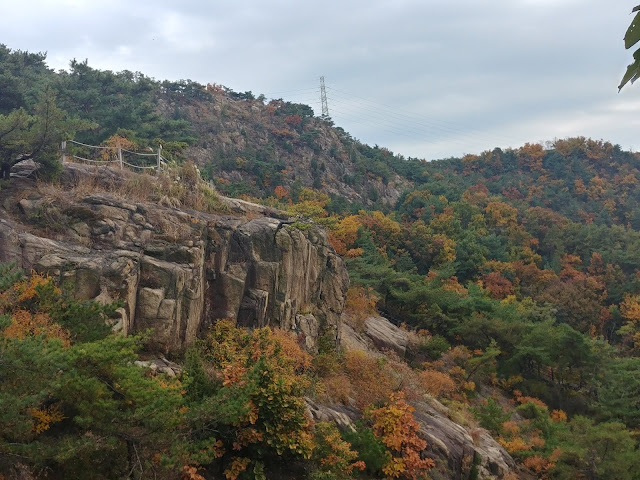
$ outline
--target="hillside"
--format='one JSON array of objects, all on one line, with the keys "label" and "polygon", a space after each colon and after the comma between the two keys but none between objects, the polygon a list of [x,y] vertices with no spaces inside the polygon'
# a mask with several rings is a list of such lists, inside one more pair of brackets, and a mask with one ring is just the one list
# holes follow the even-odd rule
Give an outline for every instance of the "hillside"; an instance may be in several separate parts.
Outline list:
[{"label": "hillside", "polygon": [[[59,169],[55,145],[66,136],[114,152],[116,143],[141,152],[161,144],[169,164],[158,189],[143,175],[99,187],[116,198],[83,198],[79,206],[56,201],[79,190],[64,183],[72,167],[65,167],[60,194],[55,183],[41,183],[29,197],[11,179],[0,185],[5,219],[52,241],[74,238],[99,259],[99,277],[110,278],[110,255],[141,259],[131,272],[148,273],[126,292],[152,306],[155,315],[139,314],[140,323],[155,328],[155,343],[138,338],[148,354],[163,348],[185,365],[183,397],[161,392],[168,405],[180,405],[181,417],[166,417],[180,427],[186,443],[160,443],[169,468],[184,468],[184,478],[217,478],[224,470],[229,478],[260,478],[264,467],[275,476],[282,462],[269,462],[269,454],[292,460],[291,467],[307,478],[418,478],[426,471],[434,478],[637,478],[640,322],[640,158],[604,141],[576,137],[435,161],[404,158],[385,149],[363,145],[305,106],[191,82],[160,82],[132,72],[102,72],[73,61],[69,73],[47,70],[44,56],[3,50],[0,57],[0,80],[6,88],[0,112],[0,132],[15,127],[0,144],[5,165],[32,156],[44,165],[40,175]],[[0,305],[15,357],[22,363],[30,347],[45,355],[49,344],[21,344],[21,312],[46,313],[58,302],[20,300],[25,284],[8,274],[2,286],[5,303]],[[70,258],[40,256],[53,246],[17,233],[13,256],[41,273],[71,271],[82,286],[82,251],[67,252]],[[29,430],[29,412],[43,412],[67,429],[52,405],[68,391],[53,389],[15,414],[23,416],[20,456],[43,440]],[[197,328],[188,307],[173,311],[168,339],[183,331],[177,352],[158,336],[160,304],[178,299],[169,290],[197,305]],[[211,209],[206,215],[226,215],[214,190],[265,204],[218,220],[195,211]],[[83,347],[55,328],[76,329],[58,307],[51,312],[52,330],[34,330],[79,352]],[[331,411],[325,416],[344,428],[341,432],[303,422],[303,397]],[[82,455],[67,465],[53,453],[30,464],[63,472],[91,459]],[[230,401],[235,392],[262,404],[255,430],[251,413]],[[200,265],[198,289],[183,282],[179,295],[174,287],[182,269]],[[229,317],[245,327],[278,326],[297,332],[297,341],[270,329],[246,332],[218,319]],[[268,386],[287,385],[266,401],[255,374],[272,371]],[[344,260],[352,286],[328,278],[324,269],[339,271]],[[112,439],[129,436],[127,423],[111,440],[122,457],[130,446]],[[174,216],[189,238],[184,239],[162,221]],[[41,245],[37,262],[24,262],[31,245]],[[289,244],[304,253],[296,264],[286,252]],[[219,437],[197,429],[199,420],[221,432]],[[136,438],[149,462],[155,447]],[[149,436],[160,434],[165,426],[144,424]],[[73,434],[87,434],[75,413]],[[314,321],[332,316],[329,333]],[[123,199],[140,205],[132,210],[114,205]],[[234,439],[233,422],[241,424],[244,437]],[[274,397],[282,401],[276,414],[269,409]],[[200,455],[188,445],[209,445]],[[162,203],[157,213],[143,202]],[[163,264],[174,258],[186,268]],[[305,296],[291,293],[304,284]],[[154,238],[141,242],[143,229]],[[392,416],[409,428],[401,431]],[[287,434],[297,441],[285,446]]]}]

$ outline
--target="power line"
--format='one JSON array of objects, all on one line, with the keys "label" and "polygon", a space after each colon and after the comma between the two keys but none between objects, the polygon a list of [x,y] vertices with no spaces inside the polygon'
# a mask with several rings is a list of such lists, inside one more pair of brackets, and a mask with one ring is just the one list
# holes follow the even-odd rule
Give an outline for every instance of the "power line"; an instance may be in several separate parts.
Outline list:
[{"label": "power line", "polygon": [[[356,124],[366,128],[370,131],[374,129],[397,137],[401,136],[412,140],[414,144],[427,144],[434,145],[442,142],[458,145],[466,152],[479,149],[478,144],[490,145],[485,148],[492,148],[498,145],[507,146],[523,142],[494,132],[490,134],[473,128],[462,128],[450,122],[432,119],[420,114],[399,109],[395,106],[379,102],[326,85],[324,75],[320,79],[320,88],[304,88],[281,93],[289,93],[294,101],[321,109],[321,118],[329,119],[328,101],[332,103],[333,122],[345,126]],[[313,93],[317,94],[320,89],[320,102],[315,98],[310,97]]]},{"label": "power line", "polygon": [[[338,92],[338,95],[343,94],[341,97],[359,104],[367,105],[367,108],[373,108],[399,119],[403,119],[409,121],[422,125],[429,128],[433,128],[445,132],[450,132],[461,133],[481,139],[486,139],[486,134],[479,130],[471,128],[462,129],[448,122],[437,120],[429,120],[427,117],[413,113],[404,113],[400,111],[395,107],[377,102],[340,90],[330,87],[329,91]],[[499,135],[498,137],[508,142],[514,141],[514,139]],[[360,100],[352,100],[355,98]]]}]

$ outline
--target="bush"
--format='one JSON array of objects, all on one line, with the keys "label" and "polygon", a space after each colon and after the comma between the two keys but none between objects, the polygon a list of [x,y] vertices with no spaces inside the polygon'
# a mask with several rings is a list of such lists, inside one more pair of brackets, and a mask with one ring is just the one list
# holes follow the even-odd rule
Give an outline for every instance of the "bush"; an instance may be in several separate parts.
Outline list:
[{"label": "bush", "polygon": [[472,411],[482,427],[494,434],[501,434],[503,430],[502,424],[510,418],[510,414],[504,412],[498,403],[493,398],[488,398],[486,404],[473,408]]},{"label": "bush", "polygon": [[440,358],[442,354],[451,348],[449,342],[443,337],[439,335],[435,335],[425,341],[420,346],[420,351],[424,354],[431,360],[436,360]]},{"label": "bush", "polygon": [[391,461],[391,455],[380,438],[376,437],[372,429],[361,423],[357,423],[355,431],[346,431],[343,435],[344,439],[349,442],[358,453],[358,459],[363,461],[365,465],[365,470],[369,475],[378,476],[383,476],[383,467]]}]

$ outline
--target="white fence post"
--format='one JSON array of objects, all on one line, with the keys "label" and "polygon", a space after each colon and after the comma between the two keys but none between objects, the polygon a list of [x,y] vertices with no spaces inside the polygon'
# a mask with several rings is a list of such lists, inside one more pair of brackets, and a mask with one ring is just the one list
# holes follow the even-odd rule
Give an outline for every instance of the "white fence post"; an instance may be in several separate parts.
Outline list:
[{"label": "white fence post", "polygon": [[161,170],[161,159],[162,145],[159,145],[157,155],[157,173],[159,174]]},{"label": "white fence post", "polygon": [[123,167],[123,161],[122,150],[120,144],[118,144],[117,151],[120,168],[122,171]]},{"label": "white fence post", "polygon": [[66,159],[66,141],[62,141],[61,146],[62,154],[62,158],[61,160],[63,165],[65,163]]}]

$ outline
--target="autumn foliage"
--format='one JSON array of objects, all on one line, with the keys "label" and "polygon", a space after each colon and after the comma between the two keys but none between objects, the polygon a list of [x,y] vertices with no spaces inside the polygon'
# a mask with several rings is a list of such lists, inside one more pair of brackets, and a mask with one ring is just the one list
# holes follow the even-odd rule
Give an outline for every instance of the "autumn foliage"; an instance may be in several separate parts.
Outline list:
[{"label": "autumn foliage", "polygon": [[432,459],[421,457],[421,453],[426,446],[426,442],[418,436],[419,425],[412,415],[413,409],[405,400],[403,394],[392,394],[388,403],[377,409],[373,409],[368,412],[373,421],[373,428],[375,433],[391,451],[393,455],[390,462],[382,469],[389,478],[404,478],[416,480],[424,477],[426,471],[435,465]]}]

